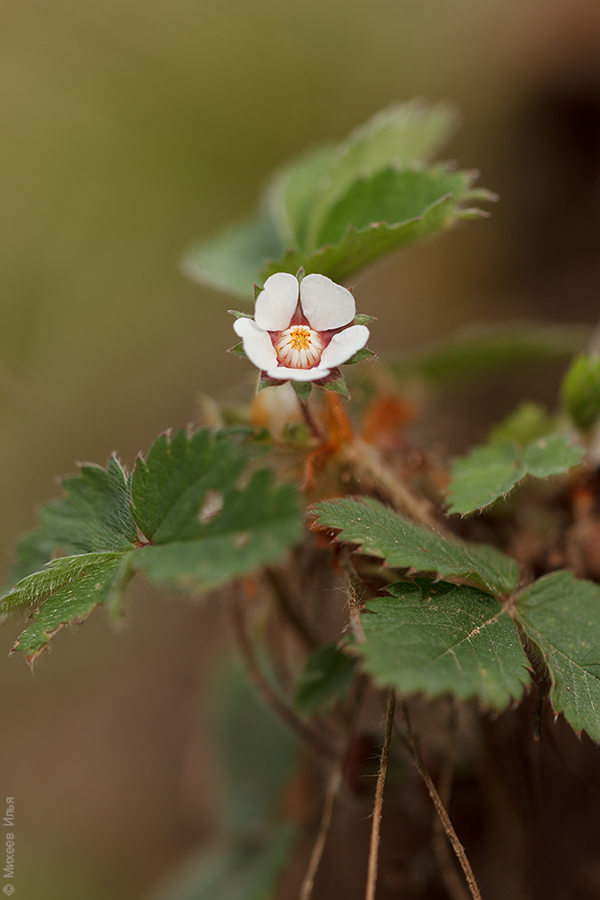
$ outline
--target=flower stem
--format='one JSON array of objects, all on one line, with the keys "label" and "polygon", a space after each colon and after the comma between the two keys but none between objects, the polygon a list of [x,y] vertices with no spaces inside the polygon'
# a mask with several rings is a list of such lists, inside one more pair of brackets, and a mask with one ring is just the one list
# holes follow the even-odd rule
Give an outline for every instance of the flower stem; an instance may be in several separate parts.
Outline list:
[{"label": "flower stem", "polygon": [[299,404],[306,423],[320,443],[325,443],[325,436],[318,424],[309,405],[309,400],[297,395]]}]

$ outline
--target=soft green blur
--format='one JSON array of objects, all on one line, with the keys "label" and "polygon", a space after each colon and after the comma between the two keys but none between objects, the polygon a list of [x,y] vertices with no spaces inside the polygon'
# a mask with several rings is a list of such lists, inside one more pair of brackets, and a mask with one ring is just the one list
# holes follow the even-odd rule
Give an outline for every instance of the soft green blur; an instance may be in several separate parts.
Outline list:
[{"label": "soft green blur", "polygon": [[[535,312],[555,318],[595,317],[596,247],[585,224],[585,175],[579,169],[576,136],[565,144],[557,98],[584,98],[591,118],[600,94],[597,60],[600,29],[583,2],[532,0],[394,0],[303,0],[84,0],[3,0],[1,78],[2,324],[0,335],[1,504],[0,537],[5,569],[16,534],[34,524],[33,507],[56,494],[55,475],[71,471],[77,458],[103,462],[115,448],[129,465],[162,429],[194,420],[197,393],[251,392],[251,372],[224,350],[233,343],[228,298],[188,282],[178,271],[180,254],[192,241],[249,212],[271,169],[315,142],[339,138],[382,106],[411,96],[456,101],[466,124],[447,152],[464,166],[482,168],[482,183],[502,194],[503,202],[489,222],[470,224],[359,276],[355,292],[360,309],[376,316],[371,345],[377,352],[409,347],[467,321]],[[23,659],[5,660],[14,628],[1,633],[2,727],[0,798],[14,794],[17,805],[17,895],[20,900],[97,900],[132,900],[207,835],[216,804],[210,741],[198,721],[199,676],[209,671],[221,636],[220,613],[176,600],[168,603],[137,586],[132,623],[121,635],[110,631],[101,612],[76,633],[62,635],[32,681]],[[562,258],[554,247],[564,248],[552,201],[583,236]]]}]

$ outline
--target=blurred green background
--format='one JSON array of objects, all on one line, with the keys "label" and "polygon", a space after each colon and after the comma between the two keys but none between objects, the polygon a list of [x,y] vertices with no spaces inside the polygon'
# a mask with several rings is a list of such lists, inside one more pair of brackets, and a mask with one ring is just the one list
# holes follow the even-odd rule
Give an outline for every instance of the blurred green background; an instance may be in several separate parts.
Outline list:
[{"label": "blurred green background", "polygon": [[[247,366],[224,352],[233,342],[227,297],[188,282],[179,271],[181,252],[193,241],[248,213],[271,170],[312,144],[341,137],[386,104],[415,96],[455,101],[465,120],[446,155],[482,172],[481,183],[502,195],[490,221],[474,223],[391,259],[355,279],[358,307],[376,317],[371,345],[378,353],[410,347],[469,321],[529,315],[547,319],[595,321],[599,307],[600,11],[584,0],[410,0],[307,0],[303,3],[231,0],[2,0],[0,138],[2,317],[0,340],[1,494],[0,543],[5,571],[16,536],[34,523],[34,507],[56,494],[55,475],[72,471],[76,458],[104,463],[114,449],[129,466],[160,431],[194,420],[199,392],[222,396],[252,388]],[[217,605],[168,600],[138,584],[128,628],[116,635],[99,612],[77,633],[64,634],[31,676],[23,659],[6,659],[15,628],[2,631],[0,795],[16,797],[16,896],[29,900],[122,900],[140,897],[210,833],[218,800],[205,699],[224,629]]]}]

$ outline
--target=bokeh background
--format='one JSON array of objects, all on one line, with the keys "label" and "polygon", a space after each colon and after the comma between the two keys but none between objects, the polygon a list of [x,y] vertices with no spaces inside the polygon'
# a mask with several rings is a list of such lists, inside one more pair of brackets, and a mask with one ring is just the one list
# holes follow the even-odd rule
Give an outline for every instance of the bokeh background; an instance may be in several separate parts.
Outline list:
[{"label": "bokeh background", "polygon": [[[481,183],[501,194],[492,216],[390,259],[355,280],[359,308],[376,316],[371,345],[379,353],[409,348],[467,322],[530,316],[556,321],[596,321],[600,303],[600,8],[584,0],[370,0],[305,0],[300,4],[277,0],[1,0],[1,183],[0,472],[0,551],[5,572],[16,536],[34,524],[34,508],[56,494],[55,475],[72,471],[76,459],[104,463],[114,449],[129,466],[160,431],[195,420],[200,392],[221,397],[252,390],[244,364],[223,352],[232,342],[228,297],[186,281],[179,268],[182,251],[195,240],[248,213],[271,169],[312,144],[341,137],[386,104],[415,96],[456,102],[465,122],[445,155],[482,172]],[[211,684],[225,634],[218,604],[168,599],[138,584],[126,628],[116,634],[98,612],[76,633],[63,633],[32,675],[23,660],[6,656],[17,629],[0,632],[0,798],[16,797],[16,896],[23,900],[129,900],[143,897],[174,865],[209,838],[218,812],[217,761],[210,726]]]}]

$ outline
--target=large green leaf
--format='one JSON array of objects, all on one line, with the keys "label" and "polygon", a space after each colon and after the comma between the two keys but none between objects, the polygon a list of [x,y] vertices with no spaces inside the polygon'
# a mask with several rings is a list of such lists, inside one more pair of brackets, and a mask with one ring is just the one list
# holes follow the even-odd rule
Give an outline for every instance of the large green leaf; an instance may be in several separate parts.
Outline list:
[{"label": "large green leaf", "polygon": [[536,581],[520,595],[517,611],[518,619],[531,640],[539,647],[549,669],[552,680],[550,696],[554,709],[563,713],[576,732],[584,730],[596,741],[600,741],[600,587],[596,584],[575,578],[570,571],[558,571],[550,574]]},{"label": "large green leaf", "polygon": [[448,107],[441,105],[431,107],[417,102],[393,106],[383,111],[339,145],[327,145],[302,156],[275,173],[260,204],[260,214],[192,247],[184,261],[184,271],[195,279],[250,300],[252,282],[261,283],[270,275],[281,270],[295,273],[302,265],[306,272],[319,272],[339,281],[391,250],[400,248],[449,226],[457,218],[480,214],[464,207],[474,199],[490,199],[489,191],[472,191],[473,173],[458,172],[442,166],[423,166],[453,129],[454,115]]},{"label": "large green leaf", "polygon": [[596,354],[592,355],[583,354],[576,357],[565,376],[563,384],[563,395],[566,408],[574,423],[582,432],[586,433],[592,430],[600,417],[600,355]]},{"label": "large green leaf", "polygon": [[499,602],[476,588],[420,579],[414,584],[396,584],[387,589],[392,596],[369,601],[362,619],[366,642],[352,646],[362,659],[364,668],[381,686],[390,687],[404,694],[422,692],[434,698],[449,692],[460,699],[478,698],[482,703],[499,710],[521,697],[529,678],[527,673],[528,663],[512,620]]},{"label": "large green leaf", "polygon": [[[21,608],[36,609],[35,620],[14,646],[35,659],[62,625],[84,619],[95,606],[108,603],[114,616],[119,613],[124,586],[138,569],[168,586],[186,586],[195,590],[210,588],[279,558],[301,533],[301,521],[296,494],[290,486],[276,486],[269,471],[255,468],[256,447],[245,443],[243,435],[201,429],[193,434],[184,430],[157,438],[146,459],[139,458],[133,476],[128,477],[114,457],[106,468],[85,465],[80,476],[64,480],[65,496],[43,508],[39,516],[43,527],[23,541],[18,569],[43,566],[19,581],[0,603],[0,614],[6,615]],[[59,557],[47,567],[43,567],[48,554]]]},{"label": "large green leaf", "polygon": [[384,558],[389,567],[410,569],[421,572],[436,572],[442,577],[454,577],[474,582],[492,593],[501,595],[509,593],[516,587],[519,575],[517,563],[493,547],[480,544],[468,544],[414,524],[373,499],[330,501],[318,504],[315,508],[319,525],[341,531],[338,538],[348,543],[360,545],[364,553]]},{"label": "large green leaf", "polygon": [[565,473],[580,462],[584,452],[583,448],[573,446],[569,438],[563,434],[555,433],[536,438],[524,447],[513,441],[498,439],[473,449],[467,456],[456,458],[451,466],[451,480],[448,490],[450,512],[464,514],[487,507],[501,497],[505,497],[526,475],[542,478]]},{"label": "large green leaf", "polygon": [[586,328],[566,324],[560,325],[549,325],[545,323],[509,322],[510,323],[483,324],[465,327],[424,348],[406,353],[398,358],[388,360],[388,365],[397,378],[403,381],[417,377],[443,384],[461,379],[478,377],[500,371],[511,371],[515,368],[568,357],[582,347],[589,334]]}]

